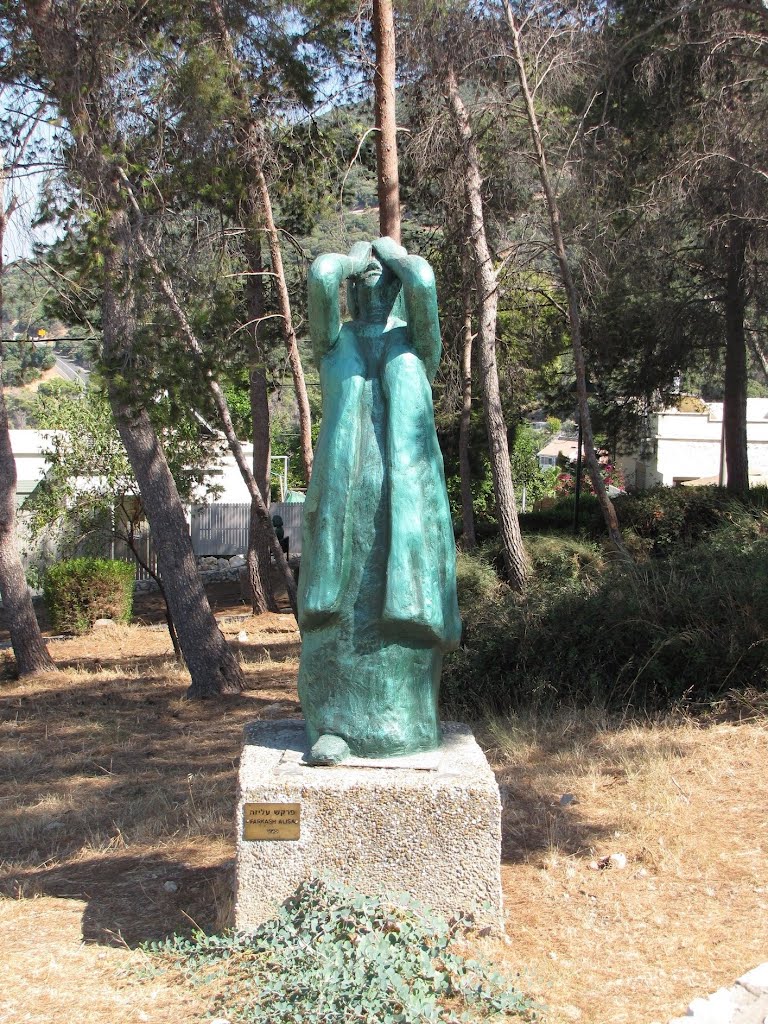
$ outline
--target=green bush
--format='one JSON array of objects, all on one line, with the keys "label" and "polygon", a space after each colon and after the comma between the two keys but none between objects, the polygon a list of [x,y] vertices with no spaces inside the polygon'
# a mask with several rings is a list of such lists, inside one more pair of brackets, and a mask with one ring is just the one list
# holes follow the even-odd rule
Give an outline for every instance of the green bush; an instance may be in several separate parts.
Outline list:
[{"label": "green bush", "polygon": [[59,632],[79,634],[88,631],[97,619],[102,617],[124,622],[131,618],[135,569],[131,563],[94,558],[78,558],[60,562],[50,567],[45,574],[43,589],[46,604],[53,628]]},{"label": "green bush", "polygon": [[620,495],[613,501],[622,530],[629,530],[650,544],[653,553],[662,554],[679,545],[691,547],[707,537],[725,523],[750,514],[750,504],[732,496],[722,488],[710,486],[697,488],[677,487],[660,487],[633,494]]},{"label": "green bush", "polygon": [[466,626],[462,648],[446,658],[442,691],[447,716],[474,716],[486,710],[504,712],[527,706],[599,706],[609,708],[665,709],[680,703],[708,703],[735,689],[768,690],[768,532],[764,520],[726,525],[693,549],[677,548],[669,557],[652,559],[643,564],[602,563],[598,555],[577,565],[572,540],[563,540],[561,554],[550,553],[523,596],[501,590],[495,597],[462,609]]},{"label": "green bush", "polygon": [[[573,526],[575,510],[575,495],[558,498],[550,507],[520,514],[519,518],[521,529],[525,534],[570,530]],[[591,530],[595,519],[601,516],[597,497],[588,493],[581,493],[579,505],[579,524],[581,528],[587,527]]]},{"label": "green bush", "polygon": [[750,488],[748,501],[750,506],[755,510],[768,511],[768,485],[761,484]]},{"label": "green bush", "polygon": [[[612,499],[621,529],[641,541],[645,549],[655,554],[665,554],[678,545],[691,547],[710,536],[724,524],[753,519],[762,511],[768,510],[768,487],[753,487],[745,500],[735,497],[722,488],[707,486],[703,487],[659,487],[640,492],[619,495]],[[561,533],[572,530],[575,505],[574,497],[570,496],[556,501],[551,507],[520,515],[521,528],[526,536],[535,533]],[[594,538],[604,537],[606,533],[604,521],[597,498],[590,494],[582,494],[580,501],[580,532]]]},{"label": "green bush", "polygon": [[161,963],[179,970],[190,984],[202,984],[213,998],[212,1015],[247,1024],[345,1024],[372,1022],[379,1024],[425,1024],[439,1021],[536,1020],[533,1004],[506,978],[481,961],[465,959],[450,946],[465,921],[450,924],[405,897],[394,900],[360,895],[345,887],[315,878],[302,884],[274,918],[249,935],[230,934],[207,936],[199,931],[191,938],[176,937],[160,942],[149,942],[143,949]]}]

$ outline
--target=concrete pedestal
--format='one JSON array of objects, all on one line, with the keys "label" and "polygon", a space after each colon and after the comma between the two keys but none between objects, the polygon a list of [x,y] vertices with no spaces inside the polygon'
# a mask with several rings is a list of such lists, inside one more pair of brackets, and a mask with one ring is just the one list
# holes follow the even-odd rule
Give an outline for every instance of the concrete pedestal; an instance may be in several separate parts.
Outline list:
[{"label": "concrete pedestal", "polygon": [[459,912],[472,912],[479,925],[503,928],[500,875],[501,809],[498,787],[486,759],[468,727],[455,723],[443,723],[443,747],[432,753],[375,761],[356,759],[335,767],[312,767],[301,762],[307,750],[304,723],[298,719],[255,723],[247,727],[239,775],[235,925],[239,931],[250,931],[272,915],[301,882],[319,874],[335,878],[366,894],[377,895],[406,893],[446,917]]}]

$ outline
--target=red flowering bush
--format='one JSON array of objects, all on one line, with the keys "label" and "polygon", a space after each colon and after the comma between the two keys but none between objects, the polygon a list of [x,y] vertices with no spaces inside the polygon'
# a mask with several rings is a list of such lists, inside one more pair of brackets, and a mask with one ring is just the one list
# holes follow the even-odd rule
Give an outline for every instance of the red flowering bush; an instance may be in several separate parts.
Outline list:
[{"label": "red flowering bush", "polygon": [[[561,471],[556,478],[555,487],[556,496],[567,496],[575,493],[576,477],[575,459],[569,466]],[[623,491],[625,486],[623,471],[605,458],[601,458],[600,462],[603,474],[603,479],[607,487],[611,485]],[[587,468],[586,457],[582,455],[582,466],[581,485],[583,493],[594,494],[594,488]]]}]

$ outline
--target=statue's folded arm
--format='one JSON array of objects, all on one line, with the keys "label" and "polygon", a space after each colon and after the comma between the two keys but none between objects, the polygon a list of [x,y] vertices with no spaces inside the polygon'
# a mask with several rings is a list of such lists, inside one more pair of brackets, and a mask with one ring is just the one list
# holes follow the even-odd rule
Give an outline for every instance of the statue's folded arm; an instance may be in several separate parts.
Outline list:
[{"label": "statue's folded arm", "polygon": [[308,275],[308,316],[315,359],[318,366],[323,356],[337,341],[341,326],[341,315],[339,297],[339,288],[342,281],[350,274],[350,261],[348,257],[340,254],[331,253],[322,255],[313,262]]}]

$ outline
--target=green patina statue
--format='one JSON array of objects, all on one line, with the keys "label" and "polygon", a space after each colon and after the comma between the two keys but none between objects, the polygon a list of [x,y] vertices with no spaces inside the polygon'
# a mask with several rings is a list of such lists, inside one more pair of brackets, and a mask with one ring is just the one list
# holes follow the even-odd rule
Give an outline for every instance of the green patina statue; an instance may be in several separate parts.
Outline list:
[{"label": "green patina statue", "polygon": [[[314,764],[334,764],[348,756],[385,757],[430,750],[440,745],[437,699],[443,654],[458,645],[461,628],[456,595],[454,542],[441,457],[435,430],[431,388],[441,349],[434,275],[428,263],[385,237],[371,243],[357,243],[348,255],[328,254],[316,259],[309,273],[309,323],[323,393],[323,418],[304,513],[304,531],[299,589],[299,618],[303,641],[298,685]],[[341,323],[339,288],[347,280],[351,322]]]}]

